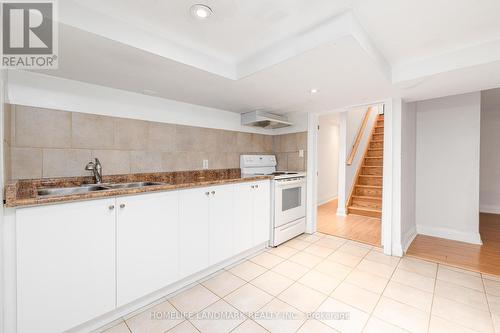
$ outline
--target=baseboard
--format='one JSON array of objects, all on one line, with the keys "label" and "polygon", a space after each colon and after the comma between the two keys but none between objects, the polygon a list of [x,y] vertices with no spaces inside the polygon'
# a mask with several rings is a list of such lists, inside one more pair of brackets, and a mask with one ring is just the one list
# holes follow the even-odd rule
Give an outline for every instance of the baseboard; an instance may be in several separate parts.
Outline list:
[{"label": "baseboard", "polygon": [[401,244],[402,242],[402,250],[405,254],[406,252],[413,241],[417,235],[417,231],[416,226],[413,226],[412,228],[405,233],[402,237]]},{"label": "baseboard", "polygon": [[479,211],[482,213],[499,214],[500,214],[500,206],[490,205],[480,205],[480,207]]},{"label": "baseboard", "polygon": [[199,281],[204,280],[213,275],[222,269],[227,269],[237,264],[241,261],[245,259],[253,256],[267,247],[268,241],[241,253],[223,262],[210,267],[200,272],[194,274],[133,302],[118,308],[112,311],[67,331],[67,333],[76,333],[99,332],[103,329],[110,328],[122,318],[127,319],[143,311],[147,308],[156,305],[189,288]]},{"label": "baseboard", "polygon": [[339,207],[337,210],[336,215],[341,216],[347,216],[347,210],[344,208]]},{"label": "baseboard", "polygon": [[329,198],[318,202],[317,205],[318,206],[320,206],[332,201],[337,199],[338,197],[339,196],[336,196]]},{"label": "baseboard", "polygon": [[479,232],[465,232],[453,230],[454,229],[433,227],[422,225],[417,225],[416,229],[418,234],[426,235],[436,237],[442,238],[464,242],[474,244],[481,245],[483,244],[480,236]]}]

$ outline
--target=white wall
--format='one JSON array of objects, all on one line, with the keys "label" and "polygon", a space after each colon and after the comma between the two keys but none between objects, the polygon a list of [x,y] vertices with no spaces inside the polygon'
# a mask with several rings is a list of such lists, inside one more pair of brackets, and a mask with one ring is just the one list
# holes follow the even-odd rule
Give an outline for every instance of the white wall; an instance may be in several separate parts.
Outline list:
[{"label": "white wall", "polygon": [[480,174],[480,212],[500,214],[500,151],[499,147],[500,139],[500,88],[493,91],[487,91],[482,93],[481,124],[481,151]]},{"label": "white wall", "polygon": [[417,102],[416,193],[416,221],[418,233],[439,237],[480,244],[479,227],[479,177],[480,155],[480,92],[472,93]]},{"label": "white wall", "polygon": [[318,148],[318,192],[317,196],[319,205],[323,204],[337,197],[338,193],[338,178],[339,156],[339,130],[338,117],[337,113],[332,115],[327,115],[319,117]]},{"label": "white wall", "polygon": [[401,239],[403,251],[406,251],[417,234],[416,227],[416,120],[416,103],[403,103],[401,117]]}]

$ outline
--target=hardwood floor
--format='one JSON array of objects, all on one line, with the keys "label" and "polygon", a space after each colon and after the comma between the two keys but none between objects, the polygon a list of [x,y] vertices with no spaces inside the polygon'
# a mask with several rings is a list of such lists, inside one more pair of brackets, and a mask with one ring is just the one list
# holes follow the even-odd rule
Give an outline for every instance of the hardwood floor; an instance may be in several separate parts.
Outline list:
[{"label": "hardwood floor", "polygon": [[337,200],[333,200],[319,207],[318,208],[318,218],[317,231],[323,233],[332,235],[369,244],[374,246],[381,247],[381,223],[380,219],[357,215],[351,214],[344,217],[336,215],[337,207]]},{"label": "hardwood floor", "polygon": [[417,236],[410,246],[406,254],[408,256],[434,261],[445,264],[487,274],[500,275],[500,215],[480,213],[480,234],[484,245],[475,245],[456,241],[421,235]]}]

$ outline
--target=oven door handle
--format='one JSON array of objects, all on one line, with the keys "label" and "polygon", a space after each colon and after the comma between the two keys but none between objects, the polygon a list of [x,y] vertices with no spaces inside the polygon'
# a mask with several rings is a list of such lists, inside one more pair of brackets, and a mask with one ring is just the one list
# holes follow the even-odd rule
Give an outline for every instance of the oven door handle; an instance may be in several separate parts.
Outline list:
[{"label": "oven door handle", "polygon": [[305,184],[305,180],[301,179],[302,180],[288,181],[277,181],[277,185],[280,187],[286,187],[290,185],[303,184]]}]

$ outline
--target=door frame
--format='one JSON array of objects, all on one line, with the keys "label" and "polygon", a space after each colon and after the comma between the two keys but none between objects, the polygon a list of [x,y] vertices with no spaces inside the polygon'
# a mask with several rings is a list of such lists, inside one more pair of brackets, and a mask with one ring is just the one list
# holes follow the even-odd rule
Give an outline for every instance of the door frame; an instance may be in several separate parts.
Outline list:
[{"label": "door frame", "polygon": [[[317,209],[318,199],[317,195],[318,181],[318,133],[319,117],[330,114],[344,112],[351,108],[367,106],[378,104],[384,104],[384,110],[385,125],[384,134],[384,161],[383,184],[383,198],[381,228],[381,244],[386,255],[393,255],[402,256],[402,252],[397,250],[401,245],[393,244],[393,225],[395,220],[393,218],[393,202],[394,204],[393,192],[397,187],[393,182],[394,177],[401,178],[393,164],[394,153],[393,148],[394,141],[398,141],[400,147],[400,140],[393,140],[393,127],[395,123],[393,115],[393,103],[397,104],[397,100],[389,99],[362,104],[349,106],[347,107],[321,112],[308,114],[308,123],[307,146],[308,150],[307,169],[307,232],[312,233],[317,231]],[[341,164],[345,165],[346,154],[339,154],[339,186],[346,181],[340,181],[341,169]],[[338,142],[345,147],[339,146],[340,151],[346,150],[346,143],[341,140]],[[342,215],[342,208],[337,214]],[[340,132],[342,136],[342,128]]]}]

